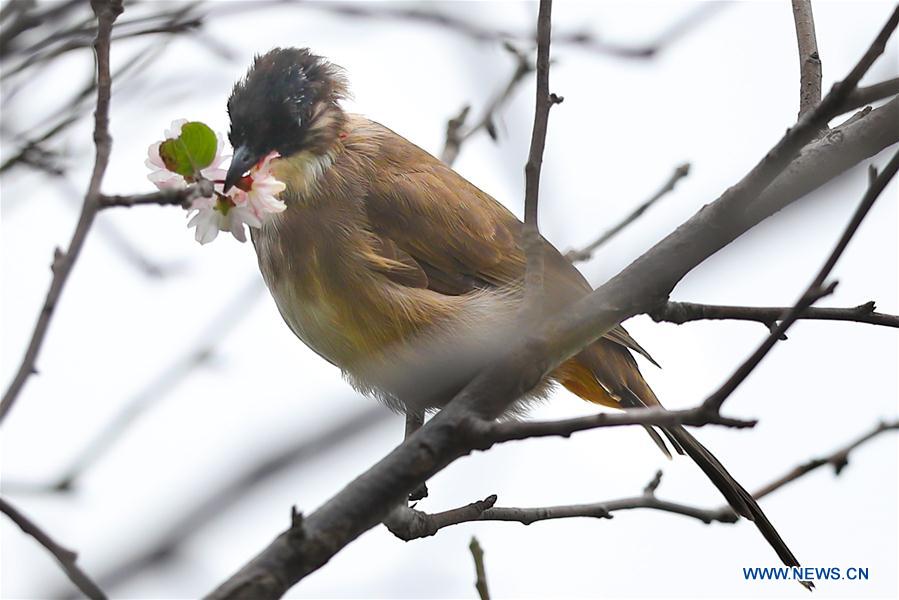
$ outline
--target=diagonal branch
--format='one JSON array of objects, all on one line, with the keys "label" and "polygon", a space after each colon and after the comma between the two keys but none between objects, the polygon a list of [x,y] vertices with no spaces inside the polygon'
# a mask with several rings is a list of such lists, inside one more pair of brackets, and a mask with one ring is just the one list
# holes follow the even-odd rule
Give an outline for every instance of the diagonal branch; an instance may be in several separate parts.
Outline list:
[{"label": "diagonal branch", "polygon": [[27,380],[36,370],[36,361],[56,306],[100,206],[100,188],[110,157],[112,140],[108,130],[110,96],[111,92],[110,59],[110,39],[114,22],[123,9],[121,0],[92,0],[91,5],[98,20],[98,28],[94,44],[97,66],[97,99],[93,139],[96,149],[95,162],[79,220],[67,251],[56,250],[52,265],[53,277],[25,355],[13,380],[0,402],[0,424],[5,419]]},{"label": "diagonal branch", "polygon": [[602,234],[593,242],[579,250],[571,250],[566,253],[566,258],[572,262],[586,261],[591,259],[594,251],[635,221],[660,199],[673,190],[678,182],[689,174],[690,164],[685,163],[675,168],[674,172],[659,190],[636,208],[620,222]]},{"label": "diagonal branch", "polygon": [[77,554],[63,547],[53,540],[46,532],[4,499],[0,497],[0,511],[7,515],[25,533],[31,536],[49,552],[57,561],[73,584],[86,596],[93,600],[106,598],[105,594],[97,585],[77,564]]},{"label": "diagonal branch", "polygon": [[800,103],[799,118],[812,109],[821,101],[822,87],[822,67],[818,50],[811,0],[792,0],[792,8],[797,38],[800,68]]}]

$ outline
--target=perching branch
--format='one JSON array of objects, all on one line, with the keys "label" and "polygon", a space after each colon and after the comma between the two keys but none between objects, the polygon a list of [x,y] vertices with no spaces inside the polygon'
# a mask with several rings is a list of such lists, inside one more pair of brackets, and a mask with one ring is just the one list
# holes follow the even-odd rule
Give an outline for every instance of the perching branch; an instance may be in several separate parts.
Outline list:
[{"label": "perching branch", "polygon": [[[678,324],[701,320],[736,320],[758,322],[772,330],[788,311],[791,307],[757,307],[714,305],[669,301],[648,314],[657,322],[666,322]],[[813,320],[845,321],[899,328],[899,315],[894,315],[875,312],[875,303],[871,301],[864,304],[849,308],[825,308],[811,307],[804,310],[798,315],[798,319]]]},{"label": "perching branch", "polygon": [[542,308],[544,267],[543,260],[543,242],[540,236],[538,220],[539,187],[548,123],[549,111],[554,104],[561,102],[562,98],[549,93],[549,78],[552,0],[540,0],[537,24],[537,54],[536,69],[537,73],[535,111],[529,154],[524,170],[526,183],[524,209],[524,223],[522,231],[522,242],[526,257],[525,288],[525,309],[529,314],[538,315]]},{"label": "perching branch", "polygon": [[489,364],[445,408],[406,441],[297,524],[294,520],[273,542],[208,596],[212,598],[276,598],[321,566],[354,539],[386,518],[411,490],[475,447],[479,440],[472,436],[473,425],[496,416],[562,362],[628,317],[651,310],[663,300],[686,273],[762,220],[861,160],[898,141],[899,103],[894,101],[839,130],[839,143],[833,133],[804,148],[815,139],[820,128],[840,112],[845,99],[882,50],[899,20],[898,8],[854,69],[814,109],[805,115],[741,181],[731,188],[595,292],[525,334],[522,341],[510,345],[508,352]]},{"label": "perching branch", "polygon": [[77,564],[77,554],[63,547],[56,542],[43,530],[0,496],[0,510],[10,518],[25,533],[31,536],[49,552],[57,561],[73,584],[86,596],[94,600],[107,598],[105,594],[94,582]]},{"label": "perching branch", "polygon": [[100,207],[100,187],[109,161],[112,140],[108,130],[108,120],[111,88],[110,65],[110,41],[113,24],[118,16],[123,11],[122,0],[92,0],[91,5],[99,23],[94,44],[97,66],[97,100],[93,138],[96,149],[95,163],[80,216],[67,251],[56,250],[52,265],[53,277],[29,344],[16,375],[0,402],[0,424],[5,419],[27,380],[36,371],[36,361],[56,306],[72,268],[76,261],[95,217]]},{"label": "perching branch", "polygon": [[620,222],[602,234],[593,242],[579,250],[569,250],[565,255],[568,260],[572,262],[588,261],[592,258],[593,252],[641,216],[660,199],[673,190],[678,182],[689,174],[690,164],[684,163],[676,168],[670,177],[658,191],[636,208]]},{"label": "perching branch", "polygon": [[818,50],[811,0],[792,0],[792,8],[798,44],[800,71],[800,105],[799,114],[800,118],[821,101],[822,74],[822,67]]}]

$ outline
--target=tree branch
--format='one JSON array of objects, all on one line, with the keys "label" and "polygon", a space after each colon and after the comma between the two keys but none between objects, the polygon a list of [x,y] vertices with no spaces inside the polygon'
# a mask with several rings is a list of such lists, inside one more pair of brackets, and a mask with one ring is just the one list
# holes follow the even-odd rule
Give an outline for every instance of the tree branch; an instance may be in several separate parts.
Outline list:
[{"label": "tree branch", "polygon": [[[757,322],[765,325],[772,330],[790,309],[790,307],[758,307],[713,305],[668,301],[648,314],[657,322],[666,322],[678,324],[701,320],[737,320]],[[870,301],[864,304],[848,308],[823,308],[811,307],[804,310],[798,315],[798,319],[815,320],[845,321],[899,328],[899,316],[875,312],[875,303]]]},{"label": "tree branch", "polygon": [[96,149],[95,162],[79,220],[67,251],[56,250],[52,265],[53,277],[25,355],[15,376],[0,402],[0,424],[5,419],[28,378],[36,371],[35,364],[57,303],[74,264],[78,257],[94,219],[99,209],[100,187],[109,161],[112,140],[108,130],[108,119],[111,87],[110,66],[110,39],[113,25],[117,17],[123,11],[122,0],[92,0],[91,5],[98,20],[98,27],[94,45],[97,64],[97,100],[93,138]]},{"label": "tree branch", "polygon": [[0,496],[0,510],[10,518],[25,533],[31,536],[49,552],[57,561],[73,584],[86,596],[94,600],[107,598],[105,594],[77,564],[77,554],[61,546],[37,525]]},{"label": "tree branch", "polygon": [[754,497],[759,499],[826,465],[833,466],[835,475],[839,475],[849,463],[849,455],[855,449],[883,433],[889,431],[899,430],[899,419],[891,421],[881,421],[873,429],[841,448],[828,455],[812,459],[798,466],[754,492]]},{"label": "tree branch", "polygon": [[620,222],[602,234],[593,242],[579,250],[573,249],[568,251],[565,256],[569,261],[574,262],[586,261],[591,259],[594,251],[635,221],[660,199],[673,190],[678,182],[689,174],[690,164],[685,163],[675,168],[674,172],[659,190],[636,208]]},{"label": "tree branch", "polygon": [[214,191],[212,182],[203,179],[182,189],[168,189],[146,194],[130,195],[100,195],[99,200],[99,209],[105,209],[115,207],[129,207],[145,205],[180,206],[186,209],[190,208],[191,202],[196,198],[213,196]]},{"label": "tree branch", "polygon": [[757,421],[726,417],[708,410],[704,406],[700,405],[689,409],[669,410],[659,407],[630,410],[625,412],[601,413],[567,419],[546,421],[478,421],[476,425],[469,425],[478,441],[474,449],[485,450],[495,444],[510,441],[552,436],[568,437],[574,433],[592,429],[640,425],[664,426],[683,425],[701,427],[710,424],[734,428],[753,428]]},{"label": "tree branch", "polygon": [[475,587],[479,595],[480,600],[491,600],[487,583],[486,572],[484,561],[484,553],[476,537],[472,537],[469,547],[475,565],[476,577]]},{"label": "tree branch", "polygon": [[511,77],[503,89],[493,100],[476,123],[463,131],[467,117],[471,109],[471,105],[464,106],[458,115],[447,122],[444,147],[441,153],[441,160],[448,165],[452,166],[457,158],[463,144],[480,130],[486,130],[493,140],[497,138],[495,122],[497,113],[510,98],[515,89],[534,68],[531,62],[524,52],[509,43],[503,45],[516,58],[516,65]]},{"label": "tree branch", "polygon": [[818,51],[811,0],[792,0],[792,8],[798,45],[800,72],[800,103],[799,118],[812,109],[821,101],[822,73],[822,67]]},{"label": "tree branch", "polygon": [[524,169],[526,182],[524,212],[524,225],[522,231],[522,242],[526,257],[525,288],[525,303],[524,310],[533,315],[539,315],[542,309],[544,265],[543,256],[543,242],[540,236],[538,218],[539,187],[548,123],[549,112],[553,104],[561,102],[561,98],[549,92],[549,78],[552,0],[540,0],[537,24],[537,59],[536,66],[537,74],[535,112],[529,155]]},{"label": "tree branch", "polygon": [[847,99],[844,108],[846,112],[851,111],[877,101],[899,94],[899,77],[868,86],[858,88],[851,93]]}]

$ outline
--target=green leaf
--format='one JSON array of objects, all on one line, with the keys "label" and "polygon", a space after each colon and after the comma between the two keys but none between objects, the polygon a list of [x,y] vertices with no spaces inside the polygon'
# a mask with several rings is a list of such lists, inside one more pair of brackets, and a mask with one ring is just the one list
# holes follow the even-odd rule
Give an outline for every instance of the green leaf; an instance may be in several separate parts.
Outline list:
[{"label": "green leaf", "polygon": [[159,153],[167,169],[188,178],[195,178],[201,170],[209,166],[212,162],[216,155],[218,140],[213,130],[203,123],[199,122],[188,122],[182,126],[181,133],[178,138],[166,140],[160,145]]}]

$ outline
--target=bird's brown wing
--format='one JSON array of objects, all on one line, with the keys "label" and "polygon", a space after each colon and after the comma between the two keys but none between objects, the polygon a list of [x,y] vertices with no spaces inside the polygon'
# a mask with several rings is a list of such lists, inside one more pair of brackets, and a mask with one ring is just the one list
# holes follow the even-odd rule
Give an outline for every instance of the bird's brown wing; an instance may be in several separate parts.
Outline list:
[{"label": "bird's brown wing", "polygon": [[[445,287],[455,293],[463,293],[480,285],[498,286],[520,282],[525,270],[525,258],[520,243],[522,224],[508,210],[437,160],[390,131],[394,139],[381,149],[393,149],[392,166],[365,200],[367,213],[377,235],[389,240],[416,262],[428,279],[427,286],[439,291]],[[554,377],[576,394],[592,402],[623,408],[657,406],[659,401],[643,378],[628,348],[649,357],[620,325],[555,370]],[[680,425],[661,429],[676,451],[689,454],[721,492],[737,513],[753,520],[786,565],[793,566],[799,563],[751,495],[732,477],[715,457]],[[575,301],[592,289],[579,272],[550,243],[544,242],[546,298],[557,306]],[[647,430],[662,450],[668,454],[660,435],[647,425]]]},{"label": "bird's brown wing", "polygon": [[[381,147],[389,165],[363,202],[373,231],[381,240],[382,245],[399,249],[403,256],[415,261],[428,280],[418,280],[418,284],[443,294],[458,295],[480,288],[520,284],[525,272],[526,260],[521,244],[522,223],[502,205],[438,160],[399,136],[388,131],[389,137]],[[549,309],[562,309],[591,291],[590,285],[575,267],[551,244],[544,241],[544,275]],[[655,360],[619,325],[606,334],[606,338],[642,355],[655,364]],[[405,281],[396,281],[408,285],[408,276]]]}]

